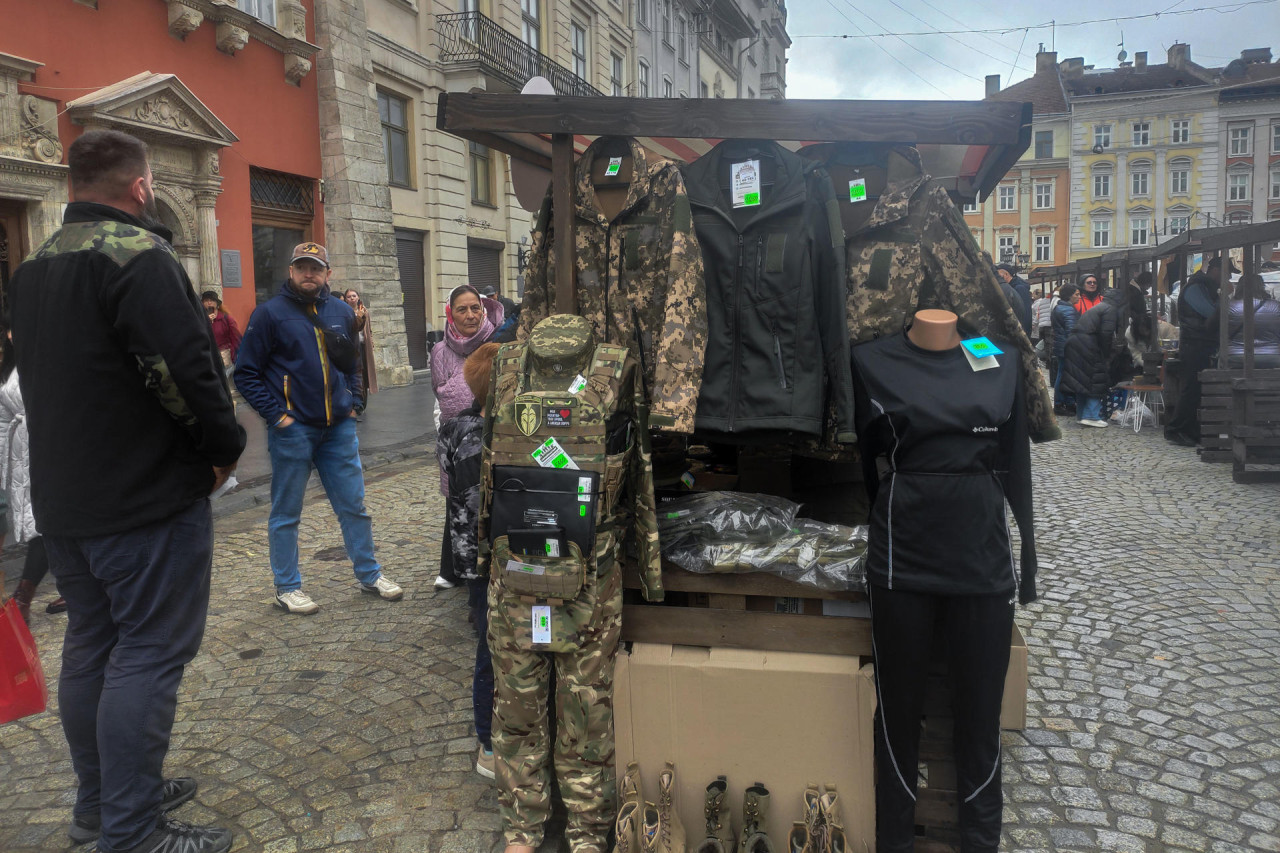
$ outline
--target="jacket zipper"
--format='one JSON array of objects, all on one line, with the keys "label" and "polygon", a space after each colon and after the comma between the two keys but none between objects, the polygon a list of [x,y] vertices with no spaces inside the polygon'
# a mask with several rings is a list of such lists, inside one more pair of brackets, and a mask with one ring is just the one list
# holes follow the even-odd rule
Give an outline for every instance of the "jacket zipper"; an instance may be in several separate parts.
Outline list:
[{"label": "jacket zipper", "polygon": [[[329,376],[329,366],[323,333],[317,326],[314,330],[322,368],[323,384],[326,418],[326,425],[332,425],[332,405]],[[310,309],[319,321],[317,305],[313,302]]]},{"label": "jacket zipper", "polygon": [[733,361],[733,373],[730,400],[728,431],[732,433],[735,429],[736,413],[736,405],[741,368],[741,334],[742,272],[744,264],[744,238],[740,232],[737,236],[738,252],[734,296],[734,312]]},{"label": "jacket zipper", "polygon": [[773,335],[774,349],[777,365],[780,388],[786,391],[787,387],[787,382],[779,333],[775,322],[772,331]]}]

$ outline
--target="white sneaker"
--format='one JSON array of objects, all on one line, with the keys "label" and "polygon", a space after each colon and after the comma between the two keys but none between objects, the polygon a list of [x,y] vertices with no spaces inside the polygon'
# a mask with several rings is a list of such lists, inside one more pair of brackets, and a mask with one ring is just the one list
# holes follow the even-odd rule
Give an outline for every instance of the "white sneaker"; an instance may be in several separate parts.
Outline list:
[{"label": "white sneaker", "polygon": [[373,584],[360,583],[361,590],[367,593],[379,595],[383,599],[391,601],[400,600],[403,596],[403,590],[399,585],[380,575]]},{"label": "white sneaker", "polygon": [[283,593],[276,593],[276,605],[289,613],[304,615],[309,615],[318,612],[319,606],[305,593],[299,589]]},{"label": "white sneaker", "polygon": [[442,576],[437,576],[434,582],[434,587],[438,590],[446,590],[454,588],[456,584],[446,579]]},{"label": "white sneaker", "polygon": [[1105,428],[1109,425],[1106,421],[1099,419],[1083,419],[1078,422],[1081,426],[1100,428]]}]

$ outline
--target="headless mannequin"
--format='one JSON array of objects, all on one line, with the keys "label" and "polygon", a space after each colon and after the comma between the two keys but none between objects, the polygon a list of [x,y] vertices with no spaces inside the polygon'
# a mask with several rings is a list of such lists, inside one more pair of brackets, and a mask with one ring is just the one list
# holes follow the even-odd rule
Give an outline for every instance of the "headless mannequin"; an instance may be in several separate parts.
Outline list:
[{"label": "headless mannequin", "polygon": [[949,311],[936,309],[924,309],[914,314],[914,321],[907,333],[908,341],[922,349],[932,351],[944,351],[960,346],[961,338],[956,329],[957,315]]}]

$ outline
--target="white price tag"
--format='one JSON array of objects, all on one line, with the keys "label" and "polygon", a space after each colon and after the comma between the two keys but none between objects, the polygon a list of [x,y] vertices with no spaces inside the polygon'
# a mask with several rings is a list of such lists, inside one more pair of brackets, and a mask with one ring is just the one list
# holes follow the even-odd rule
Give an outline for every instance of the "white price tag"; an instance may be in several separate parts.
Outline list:
[{"label": "white price tag", "polygon": [[581,392],[587,385],[587,381],[585,377],[580,374],[578,374],[569,387],[568,392],[575,395]]},{"label": "white price tag", "polygon": [[507,572],[515,572],[539,576],[545,575],[545,568],[541,566],[532,565],[509,559],[505,567]]},{"label": "white price tag", "polygon": [[865,179],[861,179],[849,180],[849,200],[851,203],[867,201],[866,183]]},{"label": "white price tag", "polygon": [[619,173],[623,157],[611,157],[605,172],[605,175],[609,177],[617,176]]},{"label": "white price tag", "polygon": [[761,187],[760,160],[749,160],[739,163],[731,164],[732,207],[737,208],[756,206],[761,204]]},{"label": "white price tag", "polygon": [[584,503],[589,503],[592,497],[591,492],[591,477],[580,477],[578,481],[578,501]]},{"label": "white price tag", "polygon": [[547,605],[533,605],[532,610],[532,644],[549,644],[551,640],[551,608]]}]

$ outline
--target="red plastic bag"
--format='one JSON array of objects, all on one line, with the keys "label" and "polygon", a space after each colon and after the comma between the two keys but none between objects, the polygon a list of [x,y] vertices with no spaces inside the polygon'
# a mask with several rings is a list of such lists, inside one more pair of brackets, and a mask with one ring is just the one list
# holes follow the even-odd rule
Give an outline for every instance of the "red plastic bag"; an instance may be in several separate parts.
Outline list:
[{"label": "red plastic bag", "polygon": [[27,625],[20,614],[16,600],[9,599],[0,610],[0,724],[42,712],[46,709],[48,694],[44,675],[34,641]]}]

